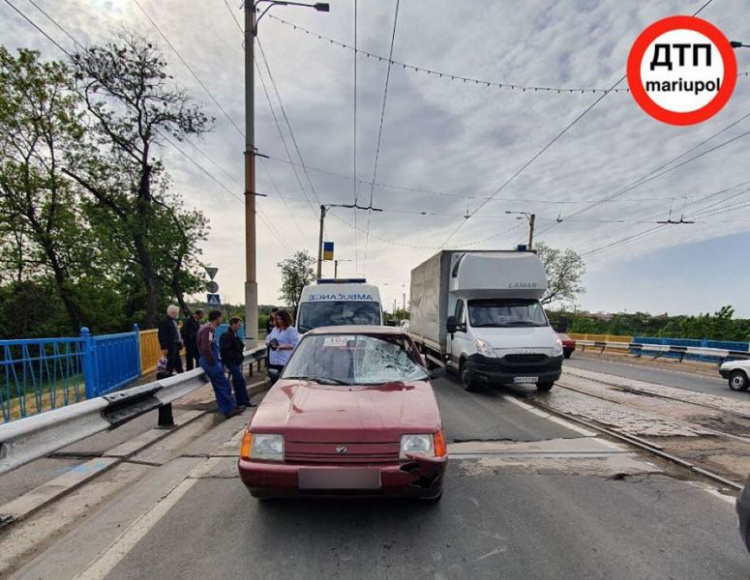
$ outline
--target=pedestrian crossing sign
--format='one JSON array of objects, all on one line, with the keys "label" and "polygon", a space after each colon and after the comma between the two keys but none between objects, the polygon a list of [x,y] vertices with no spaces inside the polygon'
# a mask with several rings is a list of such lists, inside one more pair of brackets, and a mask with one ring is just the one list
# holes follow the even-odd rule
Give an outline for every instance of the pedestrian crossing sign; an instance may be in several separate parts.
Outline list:
[{"label": "pedestrian crossing sign", "polygon": [[323,260],[334,260],[334,242],[323,242]]},{"label": "pedestrian crossing sign", "polygon": [[220,295],[218,294],[207,294],[207,302],[206,300],[207,305],[212,306],[220,306],[221,304]]}]

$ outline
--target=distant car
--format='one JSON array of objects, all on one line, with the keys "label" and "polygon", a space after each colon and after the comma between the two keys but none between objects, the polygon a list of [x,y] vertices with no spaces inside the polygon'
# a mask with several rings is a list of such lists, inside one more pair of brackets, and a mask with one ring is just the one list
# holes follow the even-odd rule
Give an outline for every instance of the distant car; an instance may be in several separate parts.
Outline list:
[{"label": "distant car", "polygon": [[749,552],[750,552],[750,479],[735,503],[738,514],[740,534]]},{"label": "distant car", "polygon": [[430,380],[445,371],[427,371],[412,339],[400,328],[369,326],[341,326],[312,329],[303,337],[277,381],[265,397],[244,434],[238,467],[241,479],[252,495],[260,499],[295,496],[406,496],[433,502],[440,499],[447,458],[447,450],[437,403]]},{"label": "distant car", "polygon": [[564,333],[557,333],[563,345],[563,354],[564,358],[569,359],[576,348],[576,341],[568,335]]},{"label": "distant car", "polygon": [[722,364],[719,369],[719,373],[723,378],[728,379],[729,388],[735,391],[747,391],[750,386],[750,381],[747,379],[750,374],[750,360],[736,360],[732,361],[728,361]]}]

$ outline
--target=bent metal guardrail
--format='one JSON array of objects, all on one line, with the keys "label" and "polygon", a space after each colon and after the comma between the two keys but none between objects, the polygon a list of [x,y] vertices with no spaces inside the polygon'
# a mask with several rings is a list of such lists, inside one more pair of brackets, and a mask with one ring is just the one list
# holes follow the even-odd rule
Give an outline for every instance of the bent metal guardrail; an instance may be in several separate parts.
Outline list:
[{"label": "bent metal guardrail", "polygon": [[679,357],[681,362],[686,355],[692,355],[710,357],[714,357],[722,361],[729,359],[745,359],[750,358],[750,352],[746,351],[739,351],[693,346],[683,346],[652,344],[648,343],[622,342],[612,342],[581,340],[577,340],[576,344],[581,346],[583,351],[587,347],[599,348],[601,353],[606,349],[623,350],[628,351],[637,356],[645,354],[656,353],[654,358],[658,358],[666,354],[671,354]]},{"label": "bent metal guardrail", "polygon": [[[201,368],[143,385],[126,389],[9,423],[0,425],[0,474],[4,473],[95,434],[113,429],[145,413],[170,403],[206,384],[210,381]],[[265,359],[266,347],[262,346],[245,352],[244,364],[251,363]]]}]

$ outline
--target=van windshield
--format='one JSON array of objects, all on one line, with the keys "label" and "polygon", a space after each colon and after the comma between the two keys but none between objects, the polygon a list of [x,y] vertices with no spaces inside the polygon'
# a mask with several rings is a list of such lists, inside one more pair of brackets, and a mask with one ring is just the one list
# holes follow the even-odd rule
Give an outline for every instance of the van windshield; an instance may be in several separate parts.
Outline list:
[{"label": "van windshield", "polygon": [[304,302],[299,305],[299,313],[297,323],[298,332],[303,333],[318,327],[350,325],[380,325],[380,308],[378,302],[338,301],[321,301],[319,302]]},{"label": "van windshield", "polygon": [[468,300],[468,310],[471,327],[520,327],[524,326],[535,327],[549,326],[549,324],[543,309],[538,300],[530,299],[483,299],[481,300]]}]

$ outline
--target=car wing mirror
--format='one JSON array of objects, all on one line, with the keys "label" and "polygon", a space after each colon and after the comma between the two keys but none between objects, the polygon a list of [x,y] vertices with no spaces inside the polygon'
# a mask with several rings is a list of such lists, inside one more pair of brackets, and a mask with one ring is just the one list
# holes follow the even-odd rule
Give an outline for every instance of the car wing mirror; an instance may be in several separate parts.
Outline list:
[{"label": "car wing mirror", "polygon": [[457,327],[456,317],[452,315],[448,316],[446,322],[446,326],[447,332],[451,334],[452,335],[456,333]]}]

